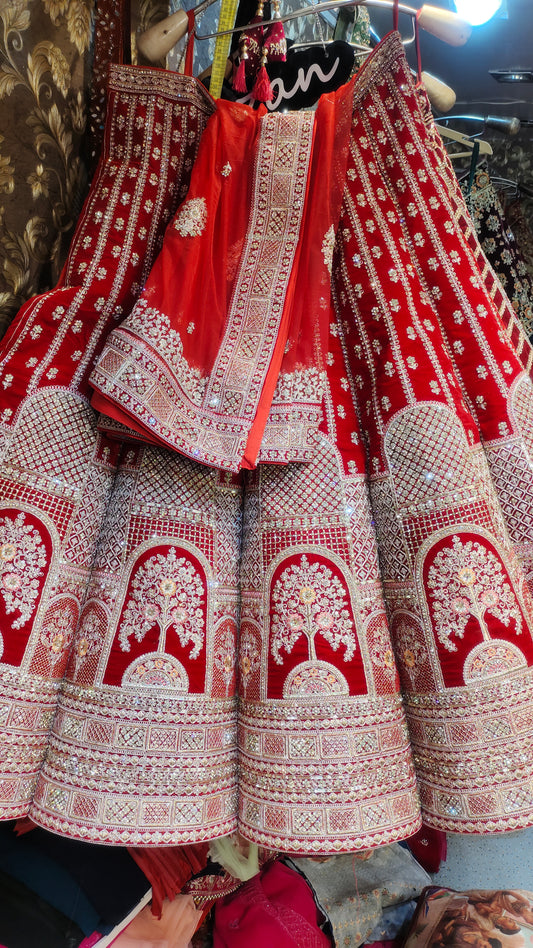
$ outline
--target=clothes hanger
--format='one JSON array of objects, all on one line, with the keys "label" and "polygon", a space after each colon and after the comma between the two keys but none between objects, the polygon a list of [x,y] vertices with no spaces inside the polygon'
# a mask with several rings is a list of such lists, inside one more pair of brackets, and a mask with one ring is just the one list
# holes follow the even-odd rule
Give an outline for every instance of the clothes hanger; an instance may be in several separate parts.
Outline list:
[{"label": "clothes hanger", "polygon": [[[303,40],[299,42],[293,42],[291,45],[291,49],[309,48],[326,45],[331,42],[336,41],[333,39],[324,40],[318,39],[320,40]],[[363,44],[344,41],[355,50],[355,55],[369,55],[372,51],[372,47]]]},{"label": "clothes hanger", "polygon": [[515,195],[519,193],[521,186],[518,181],[499,176],[490,176],[490,181],[497,190],[503,192]]},{"label": "clothes hanger", "polygon": [[[450,45],[455,46],[463,46],[471,35],[471,26],[464,20],[453,12],[434,7],[425,3],[419,11],[404,4],[396,4],[391,0],[323,0],[321,2],[300,8],[263,22],[264,27],[281,22],[286,22],[306,16],[314,16],[328,10],[349,6],[365,6],[392,10],[397,9],[399,13],[409,15],[418,26]],[[242,32],[244,27],[240,26],[205,34],[196,33],[196,39],[201,40],[206,40],[225,35],[229,35]]]},{"label": "clothes hanger", "polygon": [[490,156],[493,154],[493,149],[489,142],[482,139],[473,139],[462,133],[448,127],[437,122],[436,126],[442,138],[461,144],[465,150],[460,152],[450,154],[451,160],[466,157],[471,158],[475,147],[478,146],[478,154]]},{"label": "clothes hanger", "polygon": [[[189,13],[183,9],[179,9],[137,36],[136,41],[137,48],[141,55],[150,62],[155,62],[165,57],[188,31],[189,27]],[[197,17],[217,0],[203,0],[189,12]]]},{"label": "clothes hanger", "polygon": [[467,114],[451,114],[443,116],[442,121],[466,121],[472,123],[481,123],[484,129],[489,128],[497,130],[505,134],[513,136],[519,132],[521,127],[521,122],[517,117]]},{"label": "clothes hanger", "polygon": [[421,70],[420,77],[432,106],[437,112],[446,113],[455,106],[456,100],[456,94],[454,90],[441,80],[424,70]]}]

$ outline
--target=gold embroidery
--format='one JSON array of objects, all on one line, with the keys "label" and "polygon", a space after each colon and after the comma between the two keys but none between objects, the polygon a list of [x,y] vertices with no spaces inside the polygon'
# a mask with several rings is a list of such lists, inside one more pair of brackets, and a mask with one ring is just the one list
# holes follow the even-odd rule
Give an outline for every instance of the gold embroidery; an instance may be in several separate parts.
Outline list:
[{"label": "gold embroidery", "polygon": [[207,221],[207,206],[204,198],[194,198],[184,202],[179,211],[173,225],[180,235],[184,237],[196,237],[201,235],[205,228]]},{"label": "gold embroidery", "polygon": [[20,629],[30,620],[34,612],[39,593],[40,584],[47,561],[45,546],[37,529],[27,522],[23,512],[12,518],[5,516],[0,523],[0,587],[7,615],[18,611],[19,615],[12,623],[12,628]]},{"label": "gold embroidery", "polygon": [[428,573],[428,588],[431,592],[437,639],[451,652],[457,648],[450,636],[454,634],[462,638],[470,618],[474,617],[479,624],[484,640],[491,638],[484,616],[489,612],[507,626],[514,620],[516,635],[522,632],[522,619],[515,595],[504,573],[500,562],[496,555],[479,543],[469,540],[463,541],[457,536],[452,536],[452,546],[441,550],[435,557]]},{"label": "gold embroidery", "polygon": [[322,253],[324,262],[331,276],[332,270],[332,264],[335,241],[335,230],[332,224],[326,233],[323,239],[322,246]]},{"label": "gold embroidery", "polygon": [[174,546],[166,555],[159,553],[145,561],[135,574],[131,587],[131,591],[123,617],[119,640],[121,647],[125,652],[130,650],[129,638],[133,635],[140,643],[148,631],[156,625],[160,631],[158,649],[162,654],[166,651],[166,637],[170,630],[174,630],[183,646],[189,641],[193,646],[189,658],[197,658],[204,641],[204,615],[202,607],[204,596],[204,587],[192,564],[183,557],[177,557]]},{"label": "gold embroidery", "polygon": [[278,664],[284,663],[279,651],[282,647],[288,654],[302,634],[308,639],[309,659],[316,662],[317,656],[314,640],[317,633],[321,634],[336,652],[340,645],[345,645],[344,661],[349,661],[355,652],[356,642],[354,628],[347,605],[346,592],[340,581],[325,564],[317,562],[310,564],[308,558],[303,554],[299,565],[294,564],[285,569],[274,587],[272,598],[274,612],[271,628],[271,648],[274,659]]}]

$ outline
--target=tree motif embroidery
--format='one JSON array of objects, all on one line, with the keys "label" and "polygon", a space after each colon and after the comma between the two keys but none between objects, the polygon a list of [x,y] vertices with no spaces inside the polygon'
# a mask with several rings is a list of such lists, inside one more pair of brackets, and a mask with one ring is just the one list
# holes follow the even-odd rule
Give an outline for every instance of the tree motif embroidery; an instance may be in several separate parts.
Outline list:
[{"label": "tree motif embroidery", "polygon": [[62,660],[71,643],[73,635],[73,615],[68,611],[54,613],[43,625],[40,637],[41,642],[49,652],[49,656],[51,672],[53,674],[56,667]]},{"label": "tree motif embroidery", "polygon": [[260,655],[254,635],[248,628],[242,634],[239,645],[239,667],[240,679],[245,695],[251,679],[255,671],[259,668],[260,660]]},{"label": "tree motif embroidery", "polygon": [[226,628],[223,633],[219,646],[214,655],[214,665],[220,672],[225,683],[226,693],[227,697],[230,685],[233,679],[235,671],[236,658],[235,651],[235,636],[232,629]]},{"label": "tree motif embroidery", "polygon": [[282,572],[274,587],[272,600],[275,611],[272,621],[272,636],[271,649],[275,662],[283,665],[283,659],[279,652],[283,648],[289,654],[302,634],[307,637],[310,661],[317,661],[314,641],[316,634],[321,633],[335,652],[341,645],[345,646],[344,661],[349,661],[354,655],[356,644],[353,622],[350,617],[346,592],[341,582],[328,567],[318,562],[311,564],[304,554],[299,565],[293,564]]},{"label": "tree motif embroidery", "polygon": [[18,610],[21,615],[11,624],[14,629],[22,628],[31,618],[39,595],[41,579],[47,563],[45,546],[37,529],[33,526],[25,522],[25,514],[21,512],[13,519],[6,517],[0,522],[0,588],[5,604],[6,613],[11,614]]},{"label": "tree motif embroidery", "polygon": [[102,638],[101,624],[97,616],[94,612],[89,612],[83,617],[73,652],[73,662],[74,666],[73,675],[74,680],[76,679],[83,663],[95,653]]},{"label": "tree motif embroidery", "polygon": [[485,620],[488,611],[507,627],[514,618],[516,635],[522,632],[522,619],[514,592],[496,555],[481,544],[470,540],[462,544],[459,536],[453,536],[452,546],[442,550],[438,553],[428,572],[428,585],[433,597],[433,607],[437,638],[449,651],[456,651],[457,647],[451,639],[452,634],[462,639],[469,619],[473,617],[478,621],[484,640],[490,642],[491,636]]},{"label": "tree motif embroidery", "polygon": [[124,612],[122,626],[119,636],[120,645],[125,652],[130,650],[129,637],[134,636],[140,643],[149,630],[157,625],[160,631],[158,649],[160,653],[166,652],[166,641],[169,630],[174,629],[182,646],[192,642],[191,658],[197,658],[204,642],[204,612],[203,608],[204,590],[203,584],[193,565],[184,558],[176,556],[176,551],[173,547],[167,554],[158,554],[145,561],[136,574],[131,587],[130,599]]}]

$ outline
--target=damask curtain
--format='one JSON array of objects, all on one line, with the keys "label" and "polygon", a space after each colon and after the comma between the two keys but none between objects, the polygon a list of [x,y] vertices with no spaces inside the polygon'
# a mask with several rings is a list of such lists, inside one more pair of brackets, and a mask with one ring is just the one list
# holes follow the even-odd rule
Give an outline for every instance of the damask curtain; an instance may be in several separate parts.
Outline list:
[{"label": "damask curtain", "polygon": [[0,330],[2,334],[24,301],[40,290],[56,283],[68,238],[75,221],[84,180],[84,170],[80,147],[86,123],[86,90],[88,86],[94,0],[9,0],[0,5]]},{"label": "damask curtain", "polygon": [[[87,187],[88,167],[86,128],[95,41],[94,24],[105,7],[113,15],[122,7],[120,0],[3,0],[0,4],[0,337],[25,301],[33,295],[53,287],[57,282]],[[132,9],[132,25],[142,29],[164,16],[168,7],[166,0],[137,0]]]}]

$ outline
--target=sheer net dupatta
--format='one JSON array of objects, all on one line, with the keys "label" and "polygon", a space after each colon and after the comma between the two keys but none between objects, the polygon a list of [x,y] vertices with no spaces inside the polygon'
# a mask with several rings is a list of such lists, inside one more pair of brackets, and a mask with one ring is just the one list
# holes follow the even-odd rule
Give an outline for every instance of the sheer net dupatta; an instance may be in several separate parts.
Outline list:
[{"label": "sheer net dupatta", "polygon": [[86,626],[85,594],[96,543],[115,473],[119,447],[98,436],[96,412],[89,406],[87,380],[94,358],[99,352],[112,325],[131,309],[155,257],[166,223],[183,197],[200,138],[214,104],[194,80],[153,69],[113,66],[110,71],[108,108],[102,156],[85,203],[61,279],[55,290],[31,300],[20,312],[3,341],[0,354],[1,509],[0,514],[0,626],[1,630],[0,705],[3,738],[0,756],[2,816],[11,818],[28,812],[37,774],[45,753],[58,690],[70,655],[76,666],[92,639]]},{"label": "sheer net dupatta", "polygon": [[315,451],[324,387],[324,338],[327,334],[329,269],[340,203],[348,133],[349,95],[346,88],[321,100],[316,113],[272,114],[221,100],[204,136],[187,198],[167,231],[163,248],[132,316],[112,333],[91,379],[96,391],[93,402],[103,412],[135,429],[140,438],[169,447],[206,464],[233,471],[254,467],[258,459],[280,463],[311,460]]}]

